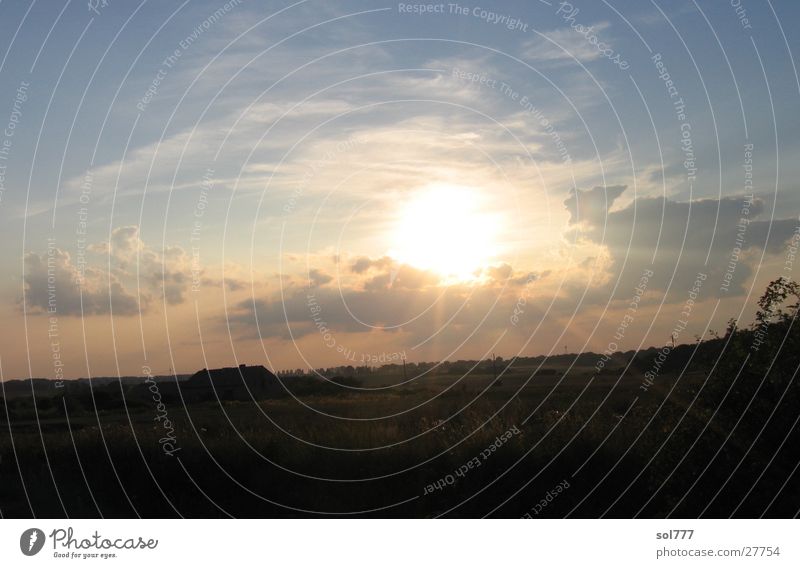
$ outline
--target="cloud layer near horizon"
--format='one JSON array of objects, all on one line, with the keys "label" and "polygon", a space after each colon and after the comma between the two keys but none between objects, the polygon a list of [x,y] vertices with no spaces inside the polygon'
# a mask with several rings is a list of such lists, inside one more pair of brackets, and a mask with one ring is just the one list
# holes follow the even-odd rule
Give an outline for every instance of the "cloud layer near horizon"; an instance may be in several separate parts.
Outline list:
[{"label": "cloud layer near horizon", "polygon": [[113,230],[109,241],[91,245],[78,261],[73,260],[71,254],[53,245],[44,253],[27,253],[24,257],[24,286],[26,307],[34,313],[49,313],[65,316],[86,316],[110,314],[129,316],[147,312],[156,298],[161,297],[167,305],[177,305],[184,302],[190,284],[189,261],[186,253],[181,247],[169,246],[158,252],[140,239],[138,226],[124,226]]}]

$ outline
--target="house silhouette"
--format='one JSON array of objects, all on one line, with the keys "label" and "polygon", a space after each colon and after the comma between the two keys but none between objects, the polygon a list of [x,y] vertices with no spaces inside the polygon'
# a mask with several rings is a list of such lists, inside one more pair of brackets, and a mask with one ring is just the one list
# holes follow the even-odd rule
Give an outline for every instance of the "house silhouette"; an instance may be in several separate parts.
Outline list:
[{"label": "house silhouette", "polygon": [[179,386],[185,400],[246,400],[259,399],[279,395],[283,390],[277,377],[262,365],[249,366],[242,364],[237,367],[228,367],[217,369],[204,369],[197,372]]}]

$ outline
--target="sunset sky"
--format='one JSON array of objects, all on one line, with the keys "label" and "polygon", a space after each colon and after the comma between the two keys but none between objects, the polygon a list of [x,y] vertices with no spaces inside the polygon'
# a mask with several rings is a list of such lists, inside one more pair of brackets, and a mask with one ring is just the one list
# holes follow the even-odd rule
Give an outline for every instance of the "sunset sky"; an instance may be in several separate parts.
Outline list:
[{"label": "sunset sky", "polygon": [[143,367],[184,372],[245,362],[279,369],[439,360],[606,350],[611,344],[623,350],[666,344],[679,321],[687,322],[678,343],[722,329],[730,317],[750,323],[757,298],[768,281],[800,271],[792,255],[800,238],[800,83],[793,59],[799,48],[796,2],[743,2],[739,11],[728,2],[504,2],[432,5],[435,11],[420,14],[416,4],[380,2],[109,2],[3,2],[0,6],[0,256],[2,267],[1,378],[139,375]]}]

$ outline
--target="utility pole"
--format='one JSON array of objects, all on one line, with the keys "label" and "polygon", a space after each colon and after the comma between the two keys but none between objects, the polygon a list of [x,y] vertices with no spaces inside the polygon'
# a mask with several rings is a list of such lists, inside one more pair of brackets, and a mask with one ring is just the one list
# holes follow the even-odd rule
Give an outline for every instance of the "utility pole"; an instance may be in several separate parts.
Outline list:
[{"label": "utility pole", "polygon": [[404,383],[407,379],[406,370],[406,360],[404,356],[402,360],[403,366],[403,377]]}]

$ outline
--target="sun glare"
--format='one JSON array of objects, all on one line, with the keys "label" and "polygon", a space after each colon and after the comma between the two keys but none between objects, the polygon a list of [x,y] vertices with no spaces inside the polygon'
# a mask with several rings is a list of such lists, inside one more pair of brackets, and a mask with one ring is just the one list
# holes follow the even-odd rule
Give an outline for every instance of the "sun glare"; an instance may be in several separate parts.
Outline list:
[{"label": "sun glare", "polygon": [[498,252],[497,240],[499,225],[495,216],[488,212],[489,199],[486,194],[475,188],[464,186],[437,184],[421,188],[401,209],[394,235],[394,243],[390,255],[398,261],[419,268],[434,271],[445,277],[463,280],[474,278],[476,270],[487,265]]}]

